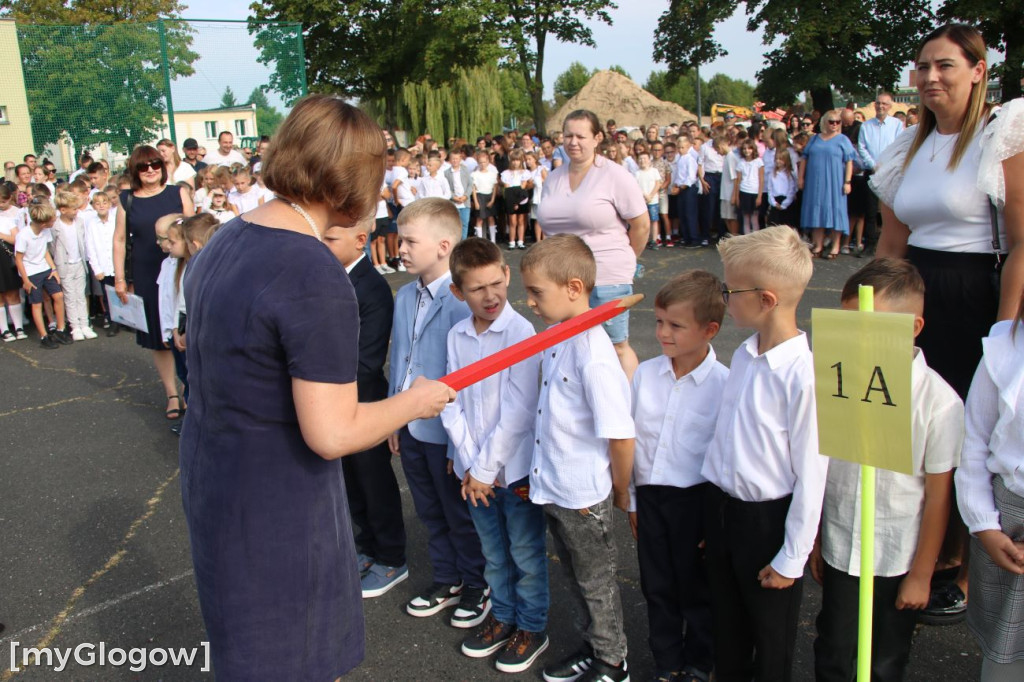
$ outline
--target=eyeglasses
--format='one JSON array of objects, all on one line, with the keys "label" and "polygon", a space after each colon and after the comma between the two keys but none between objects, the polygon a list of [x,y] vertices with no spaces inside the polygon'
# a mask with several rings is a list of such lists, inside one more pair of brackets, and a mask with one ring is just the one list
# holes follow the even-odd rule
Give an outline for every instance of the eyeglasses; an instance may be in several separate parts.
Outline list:
[{"label": "eyeglasses", "polygon": [[731,295],[740,293],[744,293],[758,291],[764,291],[764,289],[757,287],[742,289],[729,289],[723,282],[721,290],[723,301],[726,305],[728,305]]},{"label": "eyeglasses", "polygon": [[829,125],[839,125],[841,124],[841,120],[828,120],[827,123]]},{"label": "eyeglasses", "polygon": [[801,123],[802,128],[803,127],[811,127],[813,126],[813,122],[809,121],[805,121]]},{"label": "eyeglasses", "polygon": [[147,162],[140,162],[136,164],[136,170],[140,173],[145,172],[148,170],[161,170],[164,166],[164,162],[161,160],[154,160]]}]

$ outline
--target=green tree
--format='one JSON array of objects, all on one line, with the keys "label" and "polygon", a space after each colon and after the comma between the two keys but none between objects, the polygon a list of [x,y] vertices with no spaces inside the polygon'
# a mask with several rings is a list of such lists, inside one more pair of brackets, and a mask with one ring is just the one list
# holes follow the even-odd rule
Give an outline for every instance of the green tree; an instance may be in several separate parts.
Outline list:
[{"label": "green tree", "polygon": [[[763,28],[765,46],[779,42],[779,46],[765,55],[765,65],[758,73],[757,96],[770,105],[789,105],[804,91],[810,91],[814,108],[824,111],[834,106],[832,86],[847,92],[862,92],[895,85],[904,65],[912,59],[917,40],[932,26],[931,0],[849,0],[840,6],[815,0],[745,0],[749,31]],[[672,0],[669,10],[662,16],[655,38],[655,59],[668,63],[670,69],[702,63],[727,53],[711,36],[715,25],[732,15],[740,0]]]},{"label": "green tree", "polygon": [[263,89],[257,87],[251,93],[246,104],[254,104],[256,107],[256,116],[258,132],[262,135],[273,136],[283,119],[283,115],[274,108],[270,104]]},{"label": "green tree", "polygon": [[305,67],[309,89],[383,103],[381,117],[387,127],[396,127],[401,94],[406,84],[426,82],[438,86],[454,81],[461,70],[493,61],[499,53],[495,33],[479,21],[489,0],[406,0],[402,2],[383,0],[352,0],[342,3],[331,0],[268,0],[250,5],[255,18],[250,21],[250,32],[256,35],[255,45],[261,50],[260,62],[274,66],[269,87],[284,94],[289,103],[302,94],[301,83],[295,82],[290,69],[280,67],[294,62],[298,47],[293,43],[281,44],[282,31],[292,29],[260,23],[267,21],[302,22],[305,40]]},{"label": "green tree", "polygon": [[755,89],[753,85],[741,79],[735,79],[721,73],[713,75],[709,80],[702,84],[702,90],[708,103],[723,103],[749,107],[753,105],[755,100],[754,94]]},{"label": "green tree", "polygon": [[237,100],[230,86],[227,86],[222,96],[220,105],[224,108],[236,107],[238,104]]},{"label": "green tree", "polygon": [[556,77],[553,86],[556,104],[559,106],[577,94],[589,81],[594,72],[578,61],[573,61],[568,68]]},{"label": "green tree", "polygon": [[509,51],[509,60],[521,73],[530,98],[535,127],[539,130],[546,130],[546,107],[543,98],[543,70],[546,47],[549,37],[562,42],[594,46],[592,30],[585,22],[596,19],[610,25],[612,21],[608,11],[617,7],[616,3],[599,0],[490,0],[485,23],[495,29],[502,43]]},{"label": "green tree", "polygon": [[1003,102],[1022,96],[1021,82],[1024,77],[1024,0],[947,0],[939,12],[939,18],[948,21],[962,21],[978,26],[986,40],[989,48],[1003,52],[1004,60],[997,71],[1000,79]]},{"label": "green tree", "polygon": [[498,68],[498,82],[503,110],[505,118],[514,117],[521,125],[533,122],[533,113],[532,104],[528,95],[521,71],[503,66]]},{"label": "green tree", "polygon": [[[161,50],[161,26],[156,20],[164,16],[163,28],[168,50],[168,70],[172,79],[193,74],[192,63],[199,57],[191,50],[192,36],[187,24],[174,20],[184,7],[175,0],[116,0],[112,3],[95,0],[15,0],[0,6],[0,16],[16,20],[34,141],[39,148],[67,137],[80,150],[106,141],[119,151],[129,152],[135,145],[159,135],[166,100]],[[42,20],[59,26],[34,24]]]},{"label": "green tree", "polygon": [[618,64],[614,64],[610,66],[609,65],[608,70],[618,73],[628,78],[632,79],[631,75],[627,72],[625,68]]}]

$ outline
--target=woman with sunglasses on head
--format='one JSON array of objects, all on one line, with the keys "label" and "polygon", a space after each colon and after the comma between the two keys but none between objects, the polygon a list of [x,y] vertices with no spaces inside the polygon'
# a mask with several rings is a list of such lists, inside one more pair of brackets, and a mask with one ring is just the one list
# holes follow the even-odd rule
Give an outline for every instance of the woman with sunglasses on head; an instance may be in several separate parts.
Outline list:
[{"label": "woman with sunglasses on head", "polygon": [[[126,210],[117,211],[113,250],[114,262],[115,290],[122,302],[126,302],[130,284],[134,286],[133,293],[143,298],[149,333],[137,331],[136,344],[153,352],[153,358],[167,397],[166,417],[173,420],[182,416],[185,408],[177,388],[174,360],[170,349],[161,340],[157,279],[165,255],[156,242],[155,224],[158,219],[168,214],[181,213],[188,217],[194,214],[194,207],[189,190],[169,182],[168,170],[159,151],[152,146],[142,145],[136,148],[129,159],[127,171],[132,187],[120,193],[120,204]],[[126,253],[132,254],[126,262]]]},{"label": "woman with sunglasses on head", "polygon": [[[848,137],[841,134],[841,112],[837,109],[826,112],[820,119],[820,133],[811,138],[804,149],[798,172],[798,187],[802,190],[801,227],[812,232],[812,255],[833,260],[838,254],[842,243],[849,240],[849,220],[847,208],[847,199],[852,187],[853,160],[856,152]],[[822,253],[826,229],[832,233],[832,242],[828,254]]]}]

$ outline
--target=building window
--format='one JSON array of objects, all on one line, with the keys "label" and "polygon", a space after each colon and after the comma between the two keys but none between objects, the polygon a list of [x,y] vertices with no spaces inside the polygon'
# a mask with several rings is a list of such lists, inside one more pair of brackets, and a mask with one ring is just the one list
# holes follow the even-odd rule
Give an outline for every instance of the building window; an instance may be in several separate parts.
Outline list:
[{"label": "building window", "polygon": [[236,119],[234,122],[234,126],[235,134],[239,137],[243,137],[247,135],[246,125],[247,121],[244,119]]},{"label": "building window", "polygon": [[217,138],[217,121],[205,121],[204,126],[205,136],[208,138]]},{"label": "building window", "polygon": [[7,114],[7,109],[5,105],[0,105],[0,125],[4,125],[9,124],[9,120]]}]

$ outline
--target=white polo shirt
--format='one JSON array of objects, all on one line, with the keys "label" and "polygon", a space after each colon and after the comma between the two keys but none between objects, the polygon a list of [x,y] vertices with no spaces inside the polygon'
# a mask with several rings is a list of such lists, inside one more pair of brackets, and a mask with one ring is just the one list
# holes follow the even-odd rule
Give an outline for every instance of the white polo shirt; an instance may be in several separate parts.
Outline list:
[{"label": "white polo shirt", "polygon": [[748,502],[775,501],[792,493],[792,501],[787,515],[784,544],[770,564],[783,577],[800,578],[817,534],[829,460],[819,454],[813,360],[805,332],[774,347],[763,354],[758,354],[758,334],[749,337],[734,353],[714,435],[701,472],[704,477],[731,497]]},{"label": "white polo shirt", "polygon": [[553,504],[570,509],[581,509],[603,502],[611,494],[612,478],[608,439],[634,439],[635,433],[631,412],[629,385],[607,333],[598,325],[543,352],[540,395],[535,424],[535,437],[530,473],[530,499],[538,504]]},{"label": "white polo shirt", "polygon": [[688,374],[676,379],[670,358],[662,356],[641,363],[634,374],[632,389],[632,415],[635,423],[636,435],[631,501],[631,510],[635,510],[635,486],[658,485],[686,488],[706,482],[701,472],[707,450],[713,435],[729,370],[717,360],[714,349],[709,346],[708,354],[701,364]]}]

